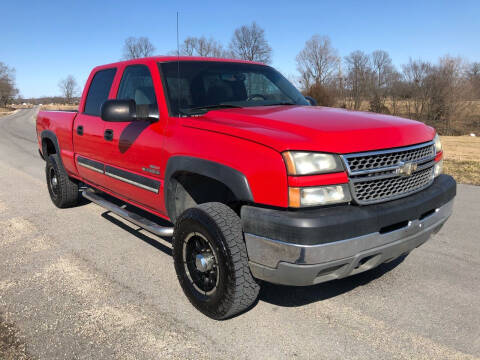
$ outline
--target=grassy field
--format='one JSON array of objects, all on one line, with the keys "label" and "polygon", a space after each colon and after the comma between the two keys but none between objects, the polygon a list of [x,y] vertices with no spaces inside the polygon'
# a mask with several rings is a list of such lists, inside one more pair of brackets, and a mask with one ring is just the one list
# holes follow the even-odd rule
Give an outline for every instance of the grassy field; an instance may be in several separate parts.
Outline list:
[{"label": "grassy field", "polygon": [[[476,114],[480,114],[480,100],[470,100],[462,102],[463,106],[469,109],[469,111]],[[397,111],[401,114],[408,114],[408,101],[404,100],[397,100]],[[360,103],[360,111],[368,111],[370,107],[370,102],[365,100]],[[393,112],[393,105],[392,100],[387,99],[384,104],[390,112]],[[353,107],[353,102],[349,100],[348,105]],[[340,106],[343,104],[340,102],[335,105]]]},{"label": "grassy field", "polygon": [[8,108],[4,108],[0,107],[0,117],[6,115],[7,115],[13,112],[16,109]]},{"label": "grassy field", "polygon": [[41,110],[78,110],[78,105],[62,104],[47,104],[41,106]]},{"label": "grassy field", "polygon": [[[480,100],[472,100],[470,101],[464,101],[458,104],[456,112],[452,116],[452,120],[450,121],[448,133],[451,135],[466,135],[474,132],[478,136],[480,136]],[[414,115],[409,110],[408,101],[402,100],[397,101],[396,106],[396,112],[393,111],[393,104],[391,100],[387,99],[384,104],[392,116],[393,115],[409,119],[415,119]],[[441,131],[442,127],[445,126],[445,121],[440,121],[434,122],[430,121],[428,124],[436,128]],[[360,111],[369,111],[370,105],[369,101],[363,101],[360,105]],[[353,101],[347,101],[347,106],[349,109],[353,109]],[[341,106],[343,103],[337,103],[336,106]]]},{"label": "grassy field", "polygon": [[459,183],[463,183],[476,185],[480,185],[480,137],[460,136],[441,136],[444,152],[444,173],[452,175]]}]

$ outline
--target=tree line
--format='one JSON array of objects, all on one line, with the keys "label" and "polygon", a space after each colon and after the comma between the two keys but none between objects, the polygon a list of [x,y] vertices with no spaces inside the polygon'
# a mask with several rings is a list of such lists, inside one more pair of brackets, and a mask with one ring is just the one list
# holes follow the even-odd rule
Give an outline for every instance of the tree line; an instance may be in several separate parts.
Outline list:
[{"label": "tree line", "polygon": [[[268,43],[265,36],[265,30],[254,22],[249,25],[244,25],[236,29],[233,34],[230,42],[226,48],[222,44],[211,37],[207,39],[205,36],[197,37],[188,37],[179,45],[179,49],[170,52],[171,55],[191,56],[225,58],[234,58],[265,63],[271,63],[272,49]],[[137,38],[130,37],[125,40],[123,48],[123,58],[125,60],[151,56],[155,53],[155,48],[148,38],[144,37]]]},{"label": "tree line", "polygon": [[474,101],[480,99],[480,62],[469,63],[460,57],[442,56],[436,64],[419,59],[411,59],[399,69],[395,67],[389,54],[382,50],[376,50],[369,54],[359,50],[354,51],[341,59],[328,37],[315,35],[305,43],[305,47],[296,57],[297,67],[299,74],[299,82],[305,94],[313,97],[322,105],[339,107],[356,110],[361,110],[402,116],[422,121],[435,127],[440,133],[451,135],[480,130],[480,103]]}]

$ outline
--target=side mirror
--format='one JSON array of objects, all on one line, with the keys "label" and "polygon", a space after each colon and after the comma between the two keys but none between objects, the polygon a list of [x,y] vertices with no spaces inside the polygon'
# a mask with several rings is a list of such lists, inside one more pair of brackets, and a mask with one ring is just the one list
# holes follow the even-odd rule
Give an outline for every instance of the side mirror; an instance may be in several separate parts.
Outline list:
[{"label": "side mirror", "polygon": [[309,102],[310,106],[316,106],[318,105],[316,100],[313,98],[309,96],[305,96],[305,99]]},{"label": "side mirror", "polygon": [[108,122],[130,122],[140,120],[146,120],[157,121],[159,116],[157,109],[150,109],[150,105],[136,105],[136,101],[129,99],[131,100],[109,100],[105,101],[101,108],[101,119]]}]

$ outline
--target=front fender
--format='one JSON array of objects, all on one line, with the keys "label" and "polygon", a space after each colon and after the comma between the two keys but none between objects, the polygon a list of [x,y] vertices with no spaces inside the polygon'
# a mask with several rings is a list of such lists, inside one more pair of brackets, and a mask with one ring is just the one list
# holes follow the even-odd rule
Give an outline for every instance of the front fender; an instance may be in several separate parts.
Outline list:
[{"label": "front fender", "polygon": [[187,172],[211,178],[220,182],[229,188],[239,201],[254,202],[254,200],[247,177],[239,171],[226,165],[200,158],[185,156],[173,156],[168,160],[165,175],[164,197],[166,200],[166,210],[171,219],[174,211],[170,183],[175,174],[182,172]]}]

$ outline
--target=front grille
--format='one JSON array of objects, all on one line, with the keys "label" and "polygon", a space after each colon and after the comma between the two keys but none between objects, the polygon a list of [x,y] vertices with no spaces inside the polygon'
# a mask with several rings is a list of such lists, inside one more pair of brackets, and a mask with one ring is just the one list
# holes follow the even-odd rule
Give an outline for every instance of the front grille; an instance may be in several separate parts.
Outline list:
[{"label": "front grille", "polygon": [[354,156],[348,157],[348,163],[351,172],[361,171],[397,165],[399,161],[417,161],[434,156],[434,144],[416,148],[394,152],[383,152],[379,153]]},{"label": "front grille", "polygon": [[[410,195],[430,185],[433,181],[433,170],[435,153],[434,144],[431,142],[403,148],[362,153],[350,154],[342,156],[349,174],[352,196],[355,202],[362,205],[387,201]],[[417,167],[409,176],[401,175],[399,172],[406,163],[410,163]]]},{"label": "front grille", "polygon": [[433,168],[429,166],[429,168],[419,171],[408,177],[392,177],[384,179],[356,182],[354,184],[356,198],[360,203],[371,202],[376,202],[379,200],[394,198],[400,195],[406,196],[423,188],[431,182],[433,178]]}]

